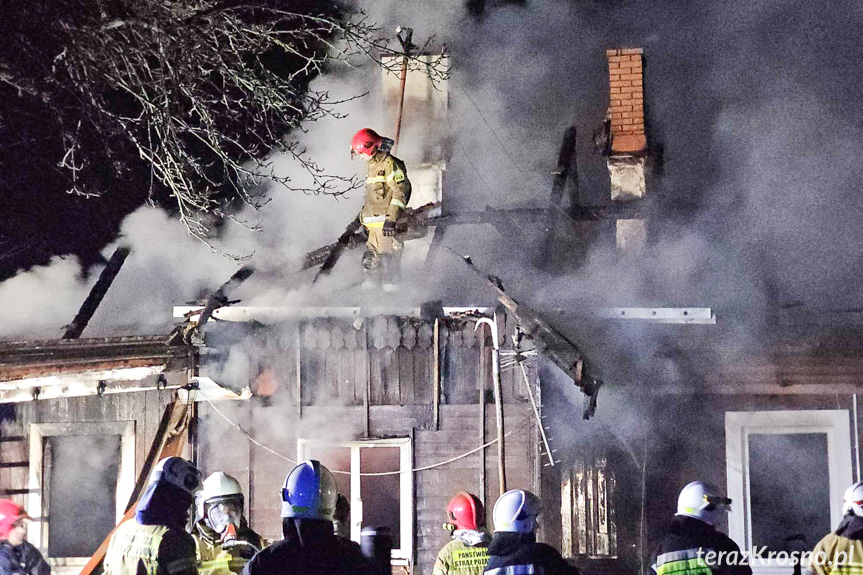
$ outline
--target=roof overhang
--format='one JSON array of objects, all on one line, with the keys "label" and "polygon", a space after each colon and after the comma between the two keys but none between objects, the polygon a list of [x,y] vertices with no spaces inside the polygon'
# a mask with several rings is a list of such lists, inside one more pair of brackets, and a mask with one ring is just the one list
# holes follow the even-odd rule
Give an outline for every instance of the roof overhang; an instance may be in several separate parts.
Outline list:
[{"label": "roof overhang", "polygon": [[[258,321],[262,323],[284,321],[326,318],[349,319],[361,319],[378,316],[422,317],[422,307],[348,307],[271,307],[249,306],[226,306],[217,309],[212,313],[212,318],[223,321],[236,322]],[[443,306],[443,316],[450,317],[469,315],[491,315],[495,308],[483,306],[473,306],[451,307]],[[176,318],[185,318],[196,323],[204,306],[174,306],[172,315]]]}]

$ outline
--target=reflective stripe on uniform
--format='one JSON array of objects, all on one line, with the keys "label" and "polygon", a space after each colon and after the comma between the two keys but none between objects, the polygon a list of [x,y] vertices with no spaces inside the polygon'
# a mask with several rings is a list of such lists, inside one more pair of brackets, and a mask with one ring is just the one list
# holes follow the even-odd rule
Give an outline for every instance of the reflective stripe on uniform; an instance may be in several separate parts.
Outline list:
[{"label": "reflective stripe on uniform", "polygon": [[657,575],[667,575],[671,574],[682,575],[711,575],[712,571],[705,561],[704,557],[706,553],[713,550],[702,548],[693,548],[691,549],[668,552],[657,556],[656,563],[652,566]]},{"label": "reflective stripe on uniform", "polygon": [[405,209],[406,208],[405,204],[401,201],[395,198],[394,197],[391,201],[390,205],[395,205],[401,208],[401,209]]},{"label": "reflective stripe on uniform", "polygon": [[363,224],[366,228],[370,229],[375,228],[380,228],[384,227],[384,222],[388,220],[386,216],[368,216],[363,218]]},{"label": "reflective stripe on uniform", "polygon": [[384,183],[386,182],[386,178],[383,176],[374,176],[370,177],[367,177],[366,182],[367,184]]},{"label": "reflective stripe on uniform", "polygon": [[385,214],[380,216],[370,216],[362,218],[362,225],[369,229],[378,228],[382,228],[386,219]]},{"label": "reflective stripe on uniform", "polygon": [[863,575],[863,564],[856,563],[852,564],[845,564],[837,565],[833,566],[829,573],[832,575]]},{"label": "reflective stripe on uniform", "polygon": [[533,575],[537,573],[534,564],[527,564],[525,565],[515,565],[497,568],[489,569],[484,572],[484,575]]}]

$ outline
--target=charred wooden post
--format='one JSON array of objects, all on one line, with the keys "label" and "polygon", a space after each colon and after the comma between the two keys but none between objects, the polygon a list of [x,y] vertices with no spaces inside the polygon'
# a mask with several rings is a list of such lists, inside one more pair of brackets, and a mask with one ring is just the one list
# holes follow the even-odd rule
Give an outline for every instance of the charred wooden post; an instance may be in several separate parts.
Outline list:
[{"label": "charred wooden post", "polygon": [[410,57],[411,42],[413,30],[410,28],[397,27],[396,32],[397,38],[402,47],[404,55],[402,61],[400,75],[400,86],[399,105],[394,138],[393,150],[394,152],[399,142],[403,116],[407,74],[408,76],[408,65]]},{"label": "charred wooden post", "polygon": [[61,339],[78,339],[95,313],[131,251],[128,247],[121,246],[114,251],[106,266],[102,271],[99,278],[73,320],[67,327]]},{"label": "charred wooden post", "polygon": [[561,204],[575,154],[577,132],[575,126],[570,126],[565,132],[559,153],[558,162],[554,172],[553,184],[546,215],[545,230],[545,239],[539,256],[541,264],[548,263],[553,247],[558,212],[562,210]]}]

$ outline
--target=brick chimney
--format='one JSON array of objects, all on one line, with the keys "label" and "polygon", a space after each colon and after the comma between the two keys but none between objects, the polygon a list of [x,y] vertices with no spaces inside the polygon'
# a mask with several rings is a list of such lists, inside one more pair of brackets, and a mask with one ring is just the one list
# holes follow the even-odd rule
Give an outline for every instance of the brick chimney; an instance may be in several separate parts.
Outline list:
[{"label": "brick chimney", "polygon": [[[646,193],[645,160],[647,149],[644,120],[644,111],[642,49],[638,48],[607,49],[610,104],[606,117],[610,124],[610,149],[607,162],[611,183],[611,199],[617,201],[629,201],[644,198]],[[646,224],[642,218],[616,221],[616,245],[621,252],[639,253],[647,243],[647,231]]]},{"label": "brick chimney", "polygon": [[610,87],[610,105],[609,110],[611,125],[611,154],[636,154],[646,151],[646,142],[644,122],[642,71],[642,49],[638,48],[607,49]]}]

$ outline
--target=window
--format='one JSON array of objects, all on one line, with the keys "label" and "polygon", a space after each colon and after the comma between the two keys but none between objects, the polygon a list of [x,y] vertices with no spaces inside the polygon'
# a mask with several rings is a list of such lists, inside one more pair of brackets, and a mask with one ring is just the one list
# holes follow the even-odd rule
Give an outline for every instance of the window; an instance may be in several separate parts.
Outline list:
[{"label": "window", "polygon": [[605,457],[580,459],[562,469],[561,484],[562,553],[564,557],[573,557],[579,555],[585,555],[593,559],[617,559],[617,527],[615,519],[615,512],[612,502],[614,498],[615,476]]},{"label": "window", "polygon": [[[849,414],[847,410],[813,410],[807,411],[726,412],[726,444],[728,495],[733,499],[732,512],[729,516],[729,534],[743,550],[762,549],[777,552],[808,551],[841,520],[842,495],[846,487],[852,482]],[[791,563],[765,560],[751,565],[755,574],[792,574],[793,567]]]},{"label": "window", "polygon": [[102,542],[123,514],[135,482],[135,427],[133,422],[112,422],[108,423],[36,424],[30,425],[30,495],[27,512],[36,519],[29,529],[29,540],[41,549],[52,564],[83,565]]},{"label": "window", "polygon": [[[333,444],[299,440],[298,456],[300,460],[317,459],[333,472],[340,493],[350,501],[350,535],[352,540],[359,542],[362,526],[388,526],[394,538],[392,556],[395,563],[409,563],[413,553],[413,518],[412,501],[413,486],[411,445],[409,437]],[[401,471],[396,475],[369,476],[363,474],[388,472]]]}]

